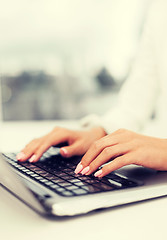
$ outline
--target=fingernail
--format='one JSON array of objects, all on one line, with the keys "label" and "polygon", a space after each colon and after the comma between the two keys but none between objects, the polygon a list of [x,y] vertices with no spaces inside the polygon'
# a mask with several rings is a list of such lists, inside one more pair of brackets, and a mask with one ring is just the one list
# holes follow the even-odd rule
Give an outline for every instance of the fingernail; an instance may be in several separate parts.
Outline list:
[{"label": "fingernail", "polygon": [[82,170],[81,174],[84,175],[89,172],[90,168],[88,165],[87,167]]},{"label": "fingernail", "polygon": [[68,154],[68,153],[67,149],[63,148],[61,148],[61,152],[62,151],[64,156],[67,156]]},{"label": "fingernail", "polygon": [[97,171],[94,175],[96,177],[100,177],[98,176],[102,175],[103,171],[101,170]]},{"label": "fingernail", "polygon": [[76,168],[75,171],[76,174],[80,173],[83,169],[83,167],[81,163],[79,163]]},{"label": "fingernail", "polygon": [[36,155],[33,155],[29,160],[30,163],[34,162],[35,159],[36,161]]},{"label": "fingernail", "polygon": [[25,156],[26,155],[22,152],[21,152],[19,153],[18,153],[16,157],[17,159],[18,160],[22,160]]}]

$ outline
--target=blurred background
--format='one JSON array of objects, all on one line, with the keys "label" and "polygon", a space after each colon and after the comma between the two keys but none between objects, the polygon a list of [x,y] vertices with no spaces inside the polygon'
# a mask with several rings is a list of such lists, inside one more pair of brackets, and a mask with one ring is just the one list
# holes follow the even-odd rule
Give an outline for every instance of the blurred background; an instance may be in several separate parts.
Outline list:
[{"label": "blurred background", "polygon": [[5,121],[44,120],[78,119],[90,113],[102,114],[115,104],[120,87],[126,79],[130,71],[138,46],[148,8],[152,0],[51,0],[1,0],[0,15],[0,85],[1,92],[0,103],[1,119]]}]

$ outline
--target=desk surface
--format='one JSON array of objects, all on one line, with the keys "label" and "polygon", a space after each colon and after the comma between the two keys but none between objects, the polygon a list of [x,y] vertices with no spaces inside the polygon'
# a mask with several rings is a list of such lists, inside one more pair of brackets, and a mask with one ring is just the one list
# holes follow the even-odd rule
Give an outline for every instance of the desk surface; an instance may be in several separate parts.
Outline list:
[{"label": "desk surface", "polygon": [[[125,206],[110,209],[77,217],[60,220],[45,219],[38,215],[2,188],[0,186],[0,236],[2,240],[11,239],[23,240],[30,239],[42,240],[50,239],[67,240],[84,239],[108,239],[125,240],[152,239],[150,240],[159,239],[163,240],[167,238],[166,227],[167,225],[166,221],[167,211],[167,198],[163,198]],[[0,125],[0,129],[1,135],[0,144],[2,151],[16,151],[20,149],[29,141],[33,138],[44,134],[53,128],[56,124],[66,126],[67,123],[72,127],[72,123],[60,122],[39,122],[41,123],[27,122],[23,123],[5,123]]]}]

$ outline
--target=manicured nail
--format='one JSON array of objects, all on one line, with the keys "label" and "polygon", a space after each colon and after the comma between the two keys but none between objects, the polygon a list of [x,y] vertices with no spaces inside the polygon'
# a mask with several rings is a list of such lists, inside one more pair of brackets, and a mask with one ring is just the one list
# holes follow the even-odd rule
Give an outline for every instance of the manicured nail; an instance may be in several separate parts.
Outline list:
[{"label": "manicured nail", "polygon": [[96,177],[100,177],[102,175],[103,171],[101,170],[97,171],[94,175]]},{"label": "manicured nail", "polygon": [[89,172],[90,168],[88,165],[87,167],[82,170],[81,174],[84,175]]},{"label": "manicured nail", "polygon": [[29,160],[30,163],[34,162],[36,159],[36,155],[33,155]]},{"label": "manicured nail", "polygon": [[16,157],[18,161],[23,159],[25,156],[25,154],[23,152],[19,152],[21,153],[18,153]]},{"label": "manicured nail", "polygon": [[63,151],[63,156],[67,156],[68,154],[68,153],[67,149],[63,148],[61,148],[62,153]]},{"label": "manicured nail", "polygon": [[83,169],[83,167],[81,163],[79,163],[76,168],[75,171],[76,174],[80,173]]}]

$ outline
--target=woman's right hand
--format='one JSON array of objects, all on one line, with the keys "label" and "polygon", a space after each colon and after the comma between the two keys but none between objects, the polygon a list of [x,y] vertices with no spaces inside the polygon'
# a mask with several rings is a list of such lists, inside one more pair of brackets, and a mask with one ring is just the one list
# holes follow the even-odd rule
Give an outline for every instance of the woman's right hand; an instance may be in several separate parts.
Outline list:
[{"label": "woman's right hand", "polygon": [[105,136],[107,134],[106,133],[102,127],[96,127],[86,131],[77,131],[59,127],[55,127],[53,130],[46,135],[42,137],[33,140],[25,146],[25,148],[21,150],[21,152],[17,154],[17,160],[20,161],[24,161],[29,160],[29,162],[37,162],[43,154],[46,151],[52,146],[67,142],[69,144],[68,145],[60,148],[60,154],[64,157],[70,157],[76,155],[83,155],[89,148],[92,143],[97,140]]}]

